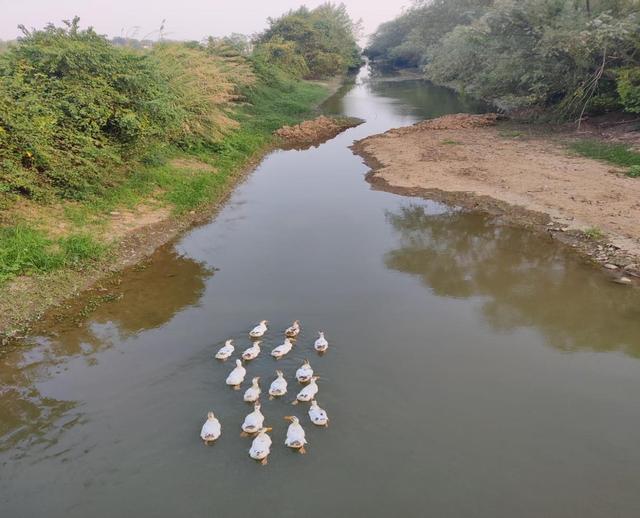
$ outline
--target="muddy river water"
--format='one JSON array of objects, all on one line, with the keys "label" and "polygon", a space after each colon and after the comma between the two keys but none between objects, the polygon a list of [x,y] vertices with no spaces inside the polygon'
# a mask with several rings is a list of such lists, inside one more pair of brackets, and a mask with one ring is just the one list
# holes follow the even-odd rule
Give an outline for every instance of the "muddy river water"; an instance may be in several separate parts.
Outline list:
[{"label": "muddy river water", "polygon": [[[605,275],[545,238],[495,222],[491,217],[371,189],[364,179],[367,168],[347,147],[356,139],[424,118],[480,108],[420,81],[394,82],[359,79],[327,102],[325,111],[364,118],[367,122],[314,149],[272,152],[236,191],[216,218],[157,252],[148,265],[125,273],[113,299],[78,320],[64,321],[0,356],[0,516],[5,517],[298,517],[554,517],[640,517],[640,291],[610,283]],[[261,375],[264,392],[279,367],[290,381],[286,400],[262,401],[274,442],[268,466],[260,466],[247,457],[250,440],[239,436],[239,426],[250,407],[223,383],[232,365],[215,363],[213,354],[226,338],[236,338],[237,351],[248,347],[247,329],[264,317],[272,322],[260,357],[248,366],[248,376]],[[304,406],[289,405],[297,387],[291,376],[306,357],[320,376],[318,400],[332,418],[329,429],[311,428]],[[308,455],[298,455],[283,446],[287,414],[300,415],[309,441]],[[301,319],[303,331],[290,356],[277,363],[268,354],[292,319]],[[197,437],[207,411],[213,409],[221,420],[224,434],[216,444],[205,448]],[[331,344],[327,354],[319,358],[310,347],[318,330],[324,330]]]}]

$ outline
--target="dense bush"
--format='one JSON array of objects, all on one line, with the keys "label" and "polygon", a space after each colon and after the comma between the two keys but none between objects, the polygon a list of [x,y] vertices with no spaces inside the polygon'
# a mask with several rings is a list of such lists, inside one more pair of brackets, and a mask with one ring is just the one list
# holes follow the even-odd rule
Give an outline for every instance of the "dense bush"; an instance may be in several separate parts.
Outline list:
[{"label": "dense bush", "polygon": [[0,56],[0,178],[4,189],[31,195],[42,195],[50,189],[65,197],[78,198],[111,182],[109,176],[126,154],[135,152],[145,142],[176,130],[180,123],[179,115],[171,101],[167,85],[149,57],[114,47],[91,29],[79,30],[77,18],[62,29],[51,25],[40,31],[26,32],[24,37]]},{"label": "dense bush", "polygon": [[624,68],[618,72],[617,83],[618,93],[626,111],[634,113],[640,113],[640,67]]},{"label": "dense bush", "polygon": [[77,18],[61,27],[50,25],[42,30],[24,31],[24,36],[0,55],[0,192],[16,193],[37,198],[61,197],[71,199],[83,199],[104,193],[124,180],[131,165],[142,159],[148,162],[157,149],[170,145],[187,148],[214,144],[238,127],[233,110],[238,100],[245,100],[241,91],[256,80],[252,65],[239,37],[209,41],[206,46],[196,43],[160,43],[147,50],[114,45],[91,29],[81,30]]},{"label": "dense bush", "polygon": [[404,67],[404,61],[393,58],[410,49],[414,57],[406,62],[423,66],[427,78],[477,97],[489,100],[506,110],[535,106],[552,109],[562,116],[575,116],[585,111],[601,112],[622,107],[634,112],[640,61],[640,21],[638,0],[595,0],[587,1],[547,0],[437,0],[430,2],[418,2],[411,11],[384,25],[373,36],[366,52],[371,58]]},{"label": "dense bush", "polygon": [[305,7],[290,12],[277,19],[269,19],[269,28],[256,39],[257,52],[262,54],[276,64],[290,67],[302,77],[317,78],[339,74],[358,67],[361,61],[359,49],[356,42],[357,25],[351,20],[343,4],[336,6],[330,3],[325,3],[312,10]]}]

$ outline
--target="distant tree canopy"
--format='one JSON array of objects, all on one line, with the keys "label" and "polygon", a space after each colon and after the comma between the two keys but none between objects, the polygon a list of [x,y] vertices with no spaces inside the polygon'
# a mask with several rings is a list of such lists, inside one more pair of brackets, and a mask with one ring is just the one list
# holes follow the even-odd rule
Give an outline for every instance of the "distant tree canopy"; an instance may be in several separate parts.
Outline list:
[{"label": "distant tree canopy", "polygon": [[396,19],[381,25],[371,38],[365,54],[376,63],[392,68],[421,67],[428,79],[474,96],[488,100],[507,110],[532,107],[551,109],[564,116],[574,116],[586,109],[592,112],[621,109],[640,113],[640,0],[420,0]]},{"label": "distant tree canopy", "polygon": [[269,19],[270,27],[256,38],[256,52],[263,55],[268,60],[297,73],[300,77],[317,78],[339,74],[358,67],[361,63],[360,52],[356,42],[357,25],[350,18],[343,4],[337,5],[326,3],[312,10],[302,7],[275,19]]}]

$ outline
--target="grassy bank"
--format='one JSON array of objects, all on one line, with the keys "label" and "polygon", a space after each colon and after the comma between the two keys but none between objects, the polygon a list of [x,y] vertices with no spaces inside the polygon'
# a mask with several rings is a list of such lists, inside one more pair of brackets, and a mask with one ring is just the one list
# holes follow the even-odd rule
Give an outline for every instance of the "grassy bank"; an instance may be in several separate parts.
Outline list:
[{"label": "grassy bank", "polygon": [[37,275],[63,269],[80,269],[107,260],[131,225],[120,217],[125,210],[127,219],[157,221],[169,215],[180,216],[217,201],[228,190],[236,175],[258,154],[274,142],[273,131],[285,124],[292,124],[310,116],[327,91],[322,85],[300,80],[258,56],[243,55],[213,40],[208,45],[162,44],[147,52],[117,48],[91,30],[80,30],[77,18],[65,28],[50,27],[26,34],[19,44],[0,56],[0,224],[0,284],[23,275]]},{"label": "grassy bank", "polygon": [[[320,85],[294,81],[275,84],[262,83],[247,94],[251,102],[234,114],[240,126],[215,144],[203,145],[186,150],[173,146],[160,147],[134,167],[119,184],[99,195],[91,195],[80,201],[66,201],[56,204],[43,205],[38,211],[38,204],[32,201],[28,218],[20,211],[11,211],[16,206],[10,203],[3,211],[5,220],[14,220],[9,224],[5,224],[0,232],[0,282],[19,275],[44,273],[63,268],[80,268],[107,255],[114,244],[108,241],[110,214],[125,209],[134,209],[143,203],[152,210],[165,207],[178,216],[215,202],[221,194],[225,193],[238,172],[261,151],[274,143],[272,132],[283,125],[295,123],[311,115],[314,107],[326,94],[326,89]],[[55,228],[65,228],[62,236],[56,236]]]},{"label": "grassy bank", "polygon": [[580,155],[599,160],[615,165],[627,168],[627,176],[634,178],[640,178],[640,153],[634,150],[628,145],[622,143],[606,142],[595,140],[580,140],[570,144],[570,149]]}]

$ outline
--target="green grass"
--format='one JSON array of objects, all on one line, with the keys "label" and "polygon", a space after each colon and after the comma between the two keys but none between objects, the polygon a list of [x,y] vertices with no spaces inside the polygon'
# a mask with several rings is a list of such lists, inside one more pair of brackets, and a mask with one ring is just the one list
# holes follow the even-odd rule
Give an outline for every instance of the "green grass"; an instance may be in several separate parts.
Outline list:
[{"label": "green grass", "polygon": [[446,139],[441,141],[441,144],[446,145],[460,145],[461,143],[461,142],[454,140],[448,139]]},{"label": "green grass", "polygon": [[609,143],[591,140],[581,140],[571,144],[570,147],[573,151],[583,156],[604,161],[616,165],[629,168],[627,175],[634,178],[640,176],[640,152],[634,151],[628,145],[617,143]]},{"label": "green grass", "polygon": [[599,228],[595,227],[592,227],[585,230],[584,231],[585,236],[593,240],[599,240],[603,239],[605,235],[604,234]]},{"label": "green grass", "polygon": [[17,275],[49,272],[64,267],[76,268],[91,260],[95,260],[101,257],[106,251],[107,247],[98,243],[90,236],[81,234],[73,234],[63,238],[50,239],[42,232],[25,224],[19,224],[0,229],[0,280],[5,280]]}]

